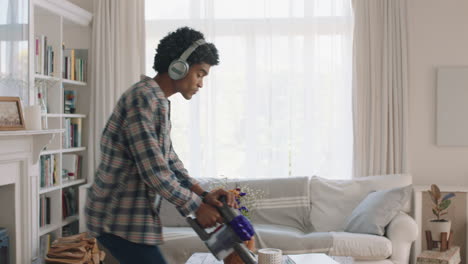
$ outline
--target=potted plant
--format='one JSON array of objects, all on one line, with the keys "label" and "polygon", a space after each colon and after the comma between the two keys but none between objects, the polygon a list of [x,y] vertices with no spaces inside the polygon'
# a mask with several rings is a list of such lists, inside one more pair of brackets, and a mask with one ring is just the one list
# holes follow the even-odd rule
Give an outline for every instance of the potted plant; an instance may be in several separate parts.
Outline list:
[{"label": "potted plant", "polygon": [[433,241],[441,241],[441,233],[446,232],[449,236],[451,225],[451,221],[441,217],[447,214],[447,210],[451,204],[451,199],[456,195],[453,193],[448,193],[442,197],[440,190],[438,186],[434,184],[431,185],[431,190],[427,190],[431,198],[432,206],[432,211],[436,218],[434,219],[430,219],[428,225],[430,231],[431,231]]}]

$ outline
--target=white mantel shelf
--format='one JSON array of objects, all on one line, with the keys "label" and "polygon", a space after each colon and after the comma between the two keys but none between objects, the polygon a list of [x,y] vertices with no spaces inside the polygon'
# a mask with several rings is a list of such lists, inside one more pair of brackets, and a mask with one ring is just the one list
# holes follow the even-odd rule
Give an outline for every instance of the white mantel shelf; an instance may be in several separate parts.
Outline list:
[{"label": "white mantel shelf", "polygon": [[6,131],[0,131],[0,136],[26,136],[35,135],[52,134],[61,133],[65,131],[64,129],[51,129],[49,130],[26,130]]},{"label": "white mantel shelf", "polygon": [[44,147],[50,143],[53,138],[55,134],[63,133],[66,129],[52,129],[48,130],[28,130],[6,131],[0,131],[0,140],[8,140],[8,137],[12,137],[33,136],[33,164],[36,164],[39,158],[40,154]]}]

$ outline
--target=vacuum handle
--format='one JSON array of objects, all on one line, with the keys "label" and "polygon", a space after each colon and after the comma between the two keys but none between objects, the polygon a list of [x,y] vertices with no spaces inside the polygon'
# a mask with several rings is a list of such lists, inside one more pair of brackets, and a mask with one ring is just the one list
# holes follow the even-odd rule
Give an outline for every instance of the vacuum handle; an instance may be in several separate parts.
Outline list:
[{"label": "vacuum handle", "polygon": [[227,197],[223,195],[219,197],[219,201],[223,203],[223,206],[221,207],[217,207],[217,208],[225,222],[230,223],[236,216],[240,215],[240,214],[237,209],[232,208],[227,205]]},{"label": "vacuum handle", "polygon": [[236,251],[242,260],[245,264],[256,264],[258,263],[252,252],[242,243],[236,243],[234,246],[235,251]]},{"label": "vacuum handle", "polygon": [[189,216],[189,217],[186,218],[187,221],[197,234],[200,238],[201,240],[205,241],[209,239],[210,237],[210,236],[205,230],[198,222],[197,220]]}]

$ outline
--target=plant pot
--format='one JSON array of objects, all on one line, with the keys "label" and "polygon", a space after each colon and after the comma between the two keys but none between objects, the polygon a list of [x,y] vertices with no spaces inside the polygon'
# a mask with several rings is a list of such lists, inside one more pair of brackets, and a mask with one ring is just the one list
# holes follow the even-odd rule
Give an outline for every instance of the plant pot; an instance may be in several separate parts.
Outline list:
[{"label": "plant pot", "polygon": [[450,233],[451,225],[451,221],[449,220],[440,220],[438,221],[434,219],[428,221],[428,228],[431,232],[433,242],[434,241],[441,241],[441,234],[442,232],[446,232],[448,236]]},{"label": "plant pot", "polygon": [[[231,254],[223,260],[224,264],[244,264],[244,263],[240,257],[236,252],[234,252]],[[251,240],[247,241],[244,242],[244,243],[250,251],[255,251],[255,237],[252,237]]]}]

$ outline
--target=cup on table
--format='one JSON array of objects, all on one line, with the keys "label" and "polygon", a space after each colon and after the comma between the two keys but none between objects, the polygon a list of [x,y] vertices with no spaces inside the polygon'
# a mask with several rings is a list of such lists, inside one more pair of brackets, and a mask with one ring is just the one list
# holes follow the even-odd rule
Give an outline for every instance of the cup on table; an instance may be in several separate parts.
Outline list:
[{"label": "cup on table", "polygon": [[263,249],[259,249],[258,252],[258,264],[282,264],[282,251],[279,249],[269,248],[265,248]]}]

